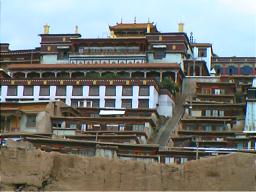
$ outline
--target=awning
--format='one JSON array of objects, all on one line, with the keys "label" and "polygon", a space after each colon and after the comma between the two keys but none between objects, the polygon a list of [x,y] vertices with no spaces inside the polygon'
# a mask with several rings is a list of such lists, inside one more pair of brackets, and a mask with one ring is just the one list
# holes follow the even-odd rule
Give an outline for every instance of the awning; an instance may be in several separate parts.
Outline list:
[{"label": "awning", "polygon": [[124,115],[125,113],[125,111],[115,110],[100,110],[99,116],[100,115],[107,115],[105,116],[110,115]]}]

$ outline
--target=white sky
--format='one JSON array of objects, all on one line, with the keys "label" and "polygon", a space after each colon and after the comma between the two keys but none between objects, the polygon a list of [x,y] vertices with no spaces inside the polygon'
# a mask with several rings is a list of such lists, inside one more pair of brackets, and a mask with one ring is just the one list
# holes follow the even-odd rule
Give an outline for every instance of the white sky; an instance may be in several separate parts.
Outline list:
[{"label": "white sky", "polygon": [[177,32],[177,22],[182,22],[185,24],[184,29],[189,34],[192,30],[196,42],[212,43],[214,52],[220,56],[256,56],[256,0],[1,0],[0,37],[0,42],[5,42],[10,43],[10,49],[26,49],[40,46],[40,39],[38,34],[42,33],[44,23],[50,24],[50,33],[74,33],[75,24],[79,26],[79,31],[84,38],[97,37],[107,37],[108,25],[113,25],[122,18],[123,22],[133,22],[135,15],[138,22],[147,22],[148,18],[157,24],[157,28],[162,32]]}]

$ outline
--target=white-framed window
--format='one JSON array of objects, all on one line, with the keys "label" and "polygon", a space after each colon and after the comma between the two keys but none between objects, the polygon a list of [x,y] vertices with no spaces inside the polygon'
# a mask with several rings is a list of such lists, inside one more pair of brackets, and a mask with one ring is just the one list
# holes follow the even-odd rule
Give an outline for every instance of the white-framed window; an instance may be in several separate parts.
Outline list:
[{"label": "white-framed window", "polygon": [[66,96],[66,86],[56,86],[56,96]]},{"label": "white-framed window", "polygon": [[139,99],[138,109],[139,108],[149,108],[149,99]]},{"label": "white-framed window", "polygon": [[122,95],[125,96],[132,96],[133,94],[133,87],[131,86],[123,86],[122,91]]},{"label": "white-framed window", "polygon": [[187,162],[187,158],[181,158],[181,161],[179,162],[183,163]]},{"label": "white-framed window", "polygon": [[8,96],[17,96],[17,86],[8,86],[7,95]]},{"label": "white-framed window", "polygon": [[214,117],[218,117],[218,110],[213,110],[212,116]]},{"label": "white-framed window", "polygon": [[86,107],[91,108],[89,107],[98,108],[99,107],[100,101],[99,99],[87,99],[86,102]]},{"label": "white-framed window", "polygon": [[205,116],[210,117],[211,115],[211,110],[205,110]]},{"label": "white-framed window", "polygon": [[124,124],[120,124],[119,127],[119,131],[124,131],[125,127],[125,125]]},{"label": "white-framed window", "polygon": [[132,99],[122,99],[122,108],[132,108]]},{"label": "white-framed window", "polygon": [[50,87],[48,86],[40,86],[40,91],[39,95],[42,96],[50,96]]},{"label": "white-framed window", "polygon": [[170,164],[174,163],[174,158],[172,157],[165,157],[165,164]]},{"label": "white-framed window", "polygon": [[133,125],[133,131],[142,132],[144,132],[145,125],[143,124],[136,124],[138,125]]},{"label": "white-framed window", "polygon": [[24,96],[33,96],[33,86],[24,86],[23,95]]},{"label": "white-framed window", "polygon": [[106,90],[105,95],[108,96],[116,96],[116,87],[114,86],[106,86]]},{"label": "white-framed window", "polygon": [[149,86],[140,86],[139,91],[139,95],[142,96],[149,96]]},{"label": "white-framed window", "polygon": [[220,95],[221,90],[219,89],[214,89],[214,94],[216,95]]},{"label": "white-framed window", "polygon": [[211,125],[204,125],[204,131],[208,131],[206,132],[212,131],[212,129]]},{"label": "white-framed window", "polygon": [[73,86],[72,92],[72,96],[83,96],[83,86]]},{"label": "white-framed window", "polygon": [[71,106],[76,108],[77,107],[84,107],[84,100],[78,99],[71,99]]},{"label": "white-framed window", "polygon": [[89,96],[99,96],[99,86],[90,86],[89,91]]},{"label": "white-framed window", "polygon": [[224,116],[224,111],[222,110],[219,111],[219,116],[222,117]]}]

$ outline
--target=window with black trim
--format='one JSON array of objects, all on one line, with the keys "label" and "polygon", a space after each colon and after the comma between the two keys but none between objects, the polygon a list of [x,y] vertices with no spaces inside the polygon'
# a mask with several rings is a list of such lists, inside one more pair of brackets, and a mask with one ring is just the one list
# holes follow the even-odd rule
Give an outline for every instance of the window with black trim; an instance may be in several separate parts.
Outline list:
[{"label": "window with black trim", "polygon": [[132,108],[132,99],[122,99],[122,108]]},{"label": "window with black trim", "polygon": [[50,96],[50,86],[40,86],[40,89],[39,96]]},{"label": "window with black trim", "polygon": [[105,95],[108,96],[116,96],[116,87],[114,86],[106,86],[106,88]]},{"label": "window with black trim", "polygon": [[8,86],[7,95],[8,96],[17,96],[17,86]]},{"label": "window with black trim", "polygon": [[166,57],[166,49],[155,49],[154,52],[153,56],[154,54],[154,59],[162,59]]},{"label": "window with black trim", "polygon": [[73,96],[83,96],[83,86],[73,86],[72,93]]},{"label": "window with black trim", "polygon": [[133,87],[131,86],[123,86],[122,93],[123,96],[132,96],[133,94]]},{"label": "window with black trim", "polygon": [[149,86],[140,86],[139,91],[139,95],[142,96],[149,96]]},{"label": "window with black trim", "polygon": [[56,86],[56,96],[66,96],[66,86]]},{"label": "window with black trim", "polygon": [[147,99],[139,99],[138,109],[139,108],[149,108],[149,100]]},{"label": "window with black trim", "polygon": [[205,48],[198,48],[198,57],[207,57],[207,49]]},{"label": "window with black trim", "polygon": [[105,107],[113,107],[114,109],[115,105],[115,99],[105,99]]},{"label": "window with black trim", "polygon": [[33,96],[33,86],[24,86],[23,95],[24,96]]},{"label": "window with black trim", "polygon": [[90,86],[89,91],[89,96],[99,96],[99,86]]}]

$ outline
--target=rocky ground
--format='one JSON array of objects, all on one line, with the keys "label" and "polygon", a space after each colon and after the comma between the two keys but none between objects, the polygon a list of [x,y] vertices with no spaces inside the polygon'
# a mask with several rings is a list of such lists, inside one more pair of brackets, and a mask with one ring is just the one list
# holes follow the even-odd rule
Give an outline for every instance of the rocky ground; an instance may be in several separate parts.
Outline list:
[{"label": "rocky ground", "polygon": [[49,153],[31,148],[10,147],[1,149],[0,160],[0,176],[1,182],[0,187],[0,191],[7,190],[36,190],[45,190],[49,191],[54,190],[84,190],[152,190],[234,190],[256,190],[256,155],[250,154],[236,154],[207,158],[188,162],[182,165],[167,165],[155,163],[147,163],[135,161],[111,160],[95,157],[91,158],[55,153]]}]

